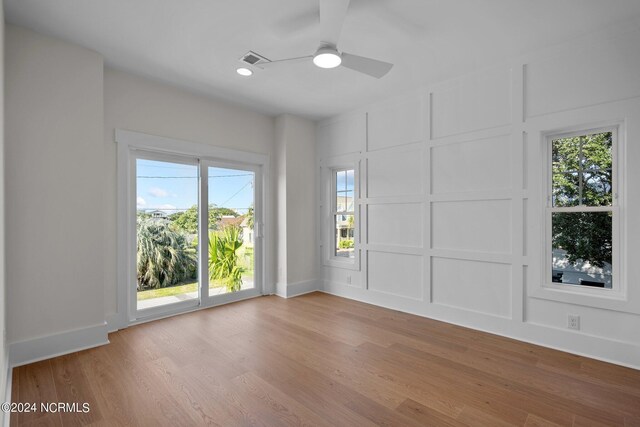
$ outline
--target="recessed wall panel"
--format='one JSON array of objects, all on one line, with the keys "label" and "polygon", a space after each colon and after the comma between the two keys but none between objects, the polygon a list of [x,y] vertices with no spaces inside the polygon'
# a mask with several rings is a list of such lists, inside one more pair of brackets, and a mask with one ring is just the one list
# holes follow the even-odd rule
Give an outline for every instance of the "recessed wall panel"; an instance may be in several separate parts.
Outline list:
[{"label": "recessed wall panel", "polygon": [[509,189],[511,188],[511,150],[510,135],[503,135],[481,140],[437,146],[431,148],[431,178],[432,194],[475,191]]},{"label": "recessed wall panel", "polygon": [[397,150],[374,153],[370,153],[367,160],[368,174],[368,197],[386,197],[419,195],[423,195],[423,183],[424,179],[423,174],[424,168],[423,151],[421,147],[415,149]]},{"label": "recessed wall panel", "polygon": [[417,142],[423,140],[423,116],[422,101],[420,96],[414,96],[392,103],[388,103],[381,106],[377,106],[371,109],[368,114],[368,150],[377,150],[385,148]]},{"label": "recessed wall panel", "polygon": [[368,251],[368,289],[372,290],[414,299],[422,299],[423,277],[423,257],[421,256],[391,253],[372,251]]},{"label": "recessed wall panel", "polygon": [[405,246],[423,248],[423,205],[420,203],[398,203],[396,204],[370,204],[368,207],[368,243],[372,244]]},{"label": "recessed wall panel", "polygon": [[511,124],[511,69],[504,69],[500,68],[486,71],[459,79],[453,86],[448,86],[432,91],[431,96],[431,135],[433,139],[484,129],[494,128]]},{"label": "recessed wall panel", "polygon": [[318,141],[320,152],[323,156],[329,157],[348,153],[352,153],[365,150],[366,141],[366,118],[365,113],[342,116],[334,120],[328,122],[324,122],[318,125],[317,132]]},{"label": "recessed wall panel", "polygon": [[509,200],[482,200],[478,201],[466,201],[436,202],[432,203],[432,227],[431,232],[433,249],[442,249],[496,253],[511,253],[511,235],[512,231],[511,218],[511,204]]},{"label": "recessed wall panel", "polygon": [[432,258],[432,297],[434,303],[466,309],[497,316],[508,317],[511,313],[511,287],[510,283],[511,275],[510,266],[505,264],[442,258]]},{"label": "recessed wall panel", "polygon": [[527,64],[526,69],[525,87],[526,113],[529,117],[598,104],[606,102],[629,98],[640,95],[640,55],[638,55],[637,31],[634,37],[626,37],[615,39],[566,54]]}]

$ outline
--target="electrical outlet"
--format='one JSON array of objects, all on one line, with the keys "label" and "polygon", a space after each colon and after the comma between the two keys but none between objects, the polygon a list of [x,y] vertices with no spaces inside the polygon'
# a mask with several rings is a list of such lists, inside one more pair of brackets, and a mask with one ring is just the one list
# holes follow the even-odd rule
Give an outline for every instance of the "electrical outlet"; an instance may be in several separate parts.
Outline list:
[{"label": "electrical outlet", "polygon": [[567,327],[570,329],[576,330],[580,330],[580,316],[576,315],[568,315],[568,323]]},{"label": "electrical outlet", "polygon": [[346,282],[347,284],[351,284],[351,275],[347,275],[346,278]]}]

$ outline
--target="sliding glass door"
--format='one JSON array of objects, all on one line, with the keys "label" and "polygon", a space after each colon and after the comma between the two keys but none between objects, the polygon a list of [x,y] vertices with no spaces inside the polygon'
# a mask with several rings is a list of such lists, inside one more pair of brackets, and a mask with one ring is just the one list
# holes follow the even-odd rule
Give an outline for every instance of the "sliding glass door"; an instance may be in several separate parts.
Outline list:
[{"label": "sliding glass door", "polygon": [[202,260],[206,268],[208,285],[206,290],[209,301],[213,303],[231,301],[259,294],[259,276],[256,265],[260,258],[261,236],[256,233],[259,227],[259,222],[261,206],[256,195],[260,187],[258,169],[244,165],[236,165],[228,163],[207,161],[202,163],[202,173],[206,172],[205,185],[206,189],[207,249]]},{"label": "sliding glass door", "polygon": [[136,273],[135,294],[136,312],[148,315],[164,312],[168,309],[186,308],[198,306],[200,302],[199,267],[198,245],[199,239],[198,214],[200,181],[198,160],[150,153],[138,153],[135,160],[136,194]]},{"label": "sliding glass door", "polygon": [[135,267],[135,282],[130,290],[133,320],[158,317],[191,309],[200,306],[209,306],[259,295],[261,290],[261,237],[260,232],[261,204],[261,169],[257,166],[141,151],[136,151],[133,157],[135,208],[135,260],[130,261]]}]

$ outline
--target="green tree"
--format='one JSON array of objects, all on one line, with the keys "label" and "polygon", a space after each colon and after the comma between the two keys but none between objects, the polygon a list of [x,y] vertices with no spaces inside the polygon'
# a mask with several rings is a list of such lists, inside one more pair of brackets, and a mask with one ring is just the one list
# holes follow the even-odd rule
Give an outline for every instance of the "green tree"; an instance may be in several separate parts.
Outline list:
[{"label": "green tree", "polygon": [[151,218],[151,214],[147,212],[140,210],[138,210],[137,213],[137,219],[147,219]]},{"label": "green tree", "polygon": [[560,139],[553,141],[552,155],[553,163],[552,167],[553,177],[553,201],[555,207],[565,207],[582,205],[591,206],[606,206],[612,204],[612,132],[606,132],[597,134]]},{"label": "green tree", "polygon": [[553,213],[552,230],[554,247],[566,250],[569,262],[574,263],[580,259],[602,268],[606,262],[612,264],[612,217],[610,212],[577,212],[571,213],[558,212]]},{"label": "green tree", "polygon": [[[198,230],[198,206],[195,205],[182,212],[175,213],[169,216],[172,226],[176,230],[182,230],[190,234],[195,234]],[[238,217],[239,214],[235,211],[231,209],[222,207],[218,207],[213,204],[209,204],[209,229],[216,229],[218,221],[224,216],[229,216]]]},{"label": "green tree", "polygon": [[137,219],[137,282],[138,290],[156,289],[171,286],[184,280],[194,278],[197,271],[196,251],[187,244],[186,236],[182,233],[171,230],[166,222],[149,219]]},{"label": "green tree", "polygon": [[253,229],[254,225],[254,208],[252,204],[248,209],[247,216],[247,224],[250,229]]},{"label": "green tree", "polygon": [[235,226],[227,226],[219,231],[211,231],[209,235],[209,278],[211,281],[222,280],[229,292],[235,292],[241,290],[243,269],[238,264],[238,258],[237,251],[242,246],[241,231],[239,227]]}]

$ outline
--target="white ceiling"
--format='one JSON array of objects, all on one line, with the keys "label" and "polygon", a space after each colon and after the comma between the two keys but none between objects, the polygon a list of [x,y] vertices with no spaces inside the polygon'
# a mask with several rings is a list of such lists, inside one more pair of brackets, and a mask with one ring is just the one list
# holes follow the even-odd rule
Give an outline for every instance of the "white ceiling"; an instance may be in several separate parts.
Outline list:
[{"label": "white ceiling", "polygon": [[419,86],[456,76],[510,57],[567,41],[608,26],[640,16],[640,0],[352,0],[338,48],[345,51],[394,63],[394,67],[388,75],[379,80],[342,68],[327,70],[318,69],[309,62],[291,64],[257,72],[250,78],[242,78],[235,73],[239,57],[251,49],[272,60],[312,54],[319,44],[317,0],[5,0],[6,21],[85,46],[101,53],[109,66],[129,71],[273,114],[287,112],[314,118],[320,118],[350,110]]}]

